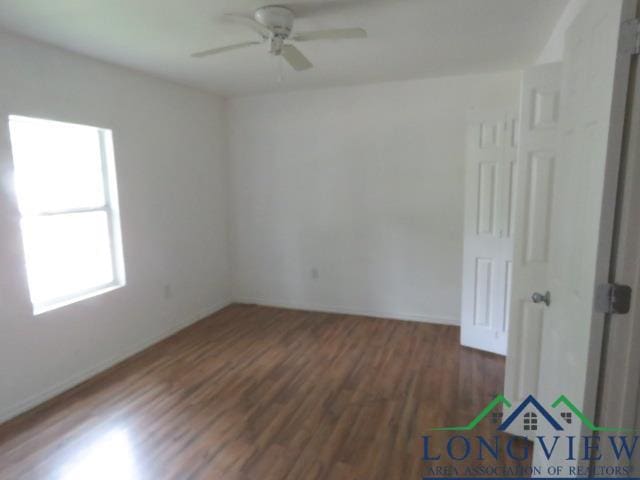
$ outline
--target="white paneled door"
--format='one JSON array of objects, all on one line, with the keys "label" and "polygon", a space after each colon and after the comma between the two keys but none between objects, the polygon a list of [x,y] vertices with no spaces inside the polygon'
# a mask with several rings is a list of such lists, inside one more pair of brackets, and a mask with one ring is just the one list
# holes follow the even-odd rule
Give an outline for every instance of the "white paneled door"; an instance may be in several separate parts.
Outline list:
[{"label": "white paneled door", "polygon": [[[548,287],[551,205],[555,173],[558,161],[558,135],[561,81],[561,63],[553,63],[533,67],[523,73],[520,109],[521,115],[519,139],[517,182],[518,187],[515,210],[513,277],[504,394],[516,405],[528,395],[537,396],[542,336],[547,308],[544,301],[536,303],[532,300],[532,293],[537,292],[544,296]],[[510,433],[525,436],[520,422],[513,422],[510,427]]]},{"label": "white paneled door", "polygon": [[514,202],[517,142],[517,121],[514,112],[502,110],[487,110],[470,112],[467,134],[463,276],[461,339],[463,345],[505,355],[509,318],[511,278],[512,274]]},{"label": "white paneled door", "polygon": [[[589,0],[567,32],[565,39],[559,135],[559,160],[556,167],[551,207],[552,213],[548,252],[549,260],[547,289],[551,292],[551,303],[546,309],[542,339],[537,399],[548,406],[561,395],[565,395],[588,418],[594,419],[604,321],[604,313],[594,307],[594,292],[598,285],[608,282],[618,179],[630,61],[630,51],[635,42],[634,36],[620,35],[621,27],[635,17],[637,0]],[[563,435],[593,435],[592,431],[579,422],[565,423]],[[561,442],[556,458],[570,467],[581,461],[566,454],[567,442]],[[544,468],[549,464],[539,450],[534,450],[534,465]],[[556,433],[547,431],[544,421],[537,435],[550,435]]]}]

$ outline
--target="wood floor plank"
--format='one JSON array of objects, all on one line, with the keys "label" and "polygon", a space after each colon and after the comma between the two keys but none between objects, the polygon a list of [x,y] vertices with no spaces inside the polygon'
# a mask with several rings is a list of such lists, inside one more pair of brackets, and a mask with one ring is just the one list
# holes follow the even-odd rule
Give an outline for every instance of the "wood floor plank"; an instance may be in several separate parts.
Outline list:
[{"label": "wood floor plank", "polygon": [[[504,362],[501,357],[460,347],[458,327],[234,304],[184,330],[35,409],[0,426],[0,479],[76,480],[81,479],[161,480],[340,479],[418,480],[425,474],[421,436],[434,426],[465,424],[502,389]],[[477,433],[493,434],[494,426],[481,424]]]}]

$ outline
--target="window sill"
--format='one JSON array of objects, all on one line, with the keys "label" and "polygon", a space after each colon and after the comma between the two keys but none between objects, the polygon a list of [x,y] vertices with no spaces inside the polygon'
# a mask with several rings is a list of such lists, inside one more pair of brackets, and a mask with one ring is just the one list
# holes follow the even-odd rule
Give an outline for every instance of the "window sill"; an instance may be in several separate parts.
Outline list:
[{"label": "window sill", "polygon": [[99,287],[93,290],[68,298],[56,300],[43,304],[33,305],[33,313],[35,316],[54,310],[79,302],[101,295],[125,286],[125,283],[117,283]]}]

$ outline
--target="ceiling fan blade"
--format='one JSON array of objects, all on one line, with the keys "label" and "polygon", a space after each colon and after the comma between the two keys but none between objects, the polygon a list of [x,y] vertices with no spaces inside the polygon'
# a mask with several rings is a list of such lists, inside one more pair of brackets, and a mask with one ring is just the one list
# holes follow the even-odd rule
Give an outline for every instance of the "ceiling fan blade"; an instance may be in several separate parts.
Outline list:
[{"label": "ceiling fan blade", "polygon": [[235,23],[249,27],[257,33],[265,40],[271,37],[272,32],[269,28],[250,17],[234,14],[225,14],[221,17],[225,20],[230,22]]},{"label": "ceiling fan blade", "polygon": [[292,40],[301,42],[306,41],[338,39],[345,39],[366,38],[367,34],[366,30],[359,28],[348,28],[346,29],[334,29],[297,33],[292,36]]},{"label": "ceiling fan blade", "polygon": [[256,41],[248,41],[250,42],[245,42],[237,44],[216,48],[198,52],[192,54],[191,57],[196,58],[200,58],[220,53],[228,51],[247,47],[260,44],[262,42]]},{"label": "ceiling fan blade", "polygon": [[287,44],[282,47],[282,55],[292,68],[298,71],[307,70],[313,66],[311,63],[295,46]]}]

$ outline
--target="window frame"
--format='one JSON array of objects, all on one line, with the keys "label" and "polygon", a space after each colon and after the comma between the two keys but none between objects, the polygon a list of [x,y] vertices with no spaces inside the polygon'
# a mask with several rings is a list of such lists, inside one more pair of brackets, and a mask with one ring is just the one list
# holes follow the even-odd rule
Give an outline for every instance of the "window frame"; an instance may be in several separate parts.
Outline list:
[{"label": "window frame", "polygon": [[[110,250],[111,267],[113,274],[113,280],[104,284],[96,285],[61,296],[48,299],[42,302],[34,302],[31,293],[31,288],[29,284],[30,296],[34,316],[53,310],[126,286],[126,281],[121,233],[119,204],[118,197],[113,140],[113,133],[111,129],[76,123],[13,114],[8,117],[9,126],[14,122],[48,122],[79,126],[93,129],[98,137],[101,174],[104,192],[104,204],[94,207],[81,207],[25,213],[19,209],[21,235],[25,257],[28,255],[22,225],[24,220],[50,216],[69,215],[96,212],[104,212],[107,219],[108,239]],[[16,171],[16,164],[13,158],[13,144],[12,147],[13,170]],[[27,270],[27,281],[30,274]]]}]

